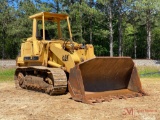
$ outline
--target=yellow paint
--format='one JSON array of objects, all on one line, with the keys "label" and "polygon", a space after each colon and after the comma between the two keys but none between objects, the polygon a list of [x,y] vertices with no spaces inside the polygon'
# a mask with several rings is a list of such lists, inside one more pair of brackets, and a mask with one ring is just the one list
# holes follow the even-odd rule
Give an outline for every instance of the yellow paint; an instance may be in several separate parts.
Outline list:
[{"label": "yellow paint", "polygon": [[67,20],[68,28],[70,36],[70,40],[72,41],[72,36],[71,29],[69,21],[69,17],[67,17]]},{"label": "yellow paint", "polygon": [[[21,54],[17,59],[17,65],[20,66],[46,66],[62,68],[62,69],[68,71],[66,72],[70,72],[71,67],[72,68],[77,64],[84,61],[95,57],[94,53],[94,49],[92,45],[86,45],[85,47],[80,44],[77,43],[72,41],[72,35],[70,26],[69,19],[68,15],[62,14],[50,13],[46,12],[42,12],[37,14],[36,14],[29,17],[29,18],[33,19],[33,26],[32,33],[32,37],[29,37],[26,41],[21,44]],[[51,21],[57,23],[57,25],[58,37],[61,38],[62,37],[62,33],[60,24],[62,20],[65,20],[67,22],[69,34],[70,36],[70,40],[68,41],[56,39],[57,40],[50,40],[52,41],[45,40],[45,21],[48,21],[46,20]],[[37,21],[40,20],[42,21],[43,35],[43,40],[38,40],[38,38],[36,38],[38,34],[37,25]],[[36,60],[31,60],[33,59],[28,60],[24,60],[24,57],[30,57],[30,58],[34,57],[38,57],[40,59]]]},{"label": "yellow paint", "polygon": [[39,55],[40,51],[39,50],[39,45],[37,40],[34,40],[33,43],[33,55]]},{"label": "yellow paint", "polygon": [[51,66],[61,68],[59,67],[63,67],[61,65],[56,63],[57,62],[52,61],[48,61],[48,64]]},{"label": "yellow paint", "polygon": [[43,34],[43,40],[45,40],[45,25],[44,14],[43,14],[42,18],[42,22]]},{"label": "yellow paint", "polygon": [[60,24],[60,20],[59,19],[57,23],[58,33],[58,37],[61,38],[62,38],[62,36]]},{"label": "yellow paint", "polygon": [[26,56],[31,56],[32,54],[32,43],[30,42],[26,42],[22,45],[24,46],[23,49],[23,54]]},{"label": "yellow paint", "polygon": [[37,21],[34,17],[33,22],[33,26],[32,35],[33,39],[36,39],[36,31],[37,25]]}]

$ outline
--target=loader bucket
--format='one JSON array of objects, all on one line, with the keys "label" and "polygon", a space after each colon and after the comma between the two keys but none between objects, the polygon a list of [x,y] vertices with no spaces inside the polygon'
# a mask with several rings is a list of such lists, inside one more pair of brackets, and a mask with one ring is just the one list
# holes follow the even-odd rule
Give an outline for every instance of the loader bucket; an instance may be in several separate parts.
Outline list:
[{"label": "loader bucket", "polygon": [[134,63],[130,57],[97,57],[84,62],[77,65],[73,68],[71,69],[68,84],[69,91],[71,95],[73,100],[79,101],[90,104],[98,102],[109,101],[114,98],[124,98],[140,96],[145,95],[145,93],[142,89],[141,84],[137,70],[134,64]]}]

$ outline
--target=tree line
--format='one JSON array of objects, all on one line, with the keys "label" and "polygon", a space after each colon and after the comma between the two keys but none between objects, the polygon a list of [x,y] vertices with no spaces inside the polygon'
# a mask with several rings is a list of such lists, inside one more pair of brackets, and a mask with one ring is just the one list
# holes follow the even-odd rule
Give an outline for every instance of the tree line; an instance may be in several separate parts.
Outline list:
[{"label": "tree line", "polygon": [[73,36],[73,40],[80,43],[90,44],[94,44],[95,54],[98,56],[129,56],[135,59],[140,59],[144,58],[151,59],[160,59],[160,8],[159,10],[160,0],[98,0],[1,0],[0,3],[0,56],[1,59],[15,59],[17,56],[20,49],[20,45],[24,38],[30,37],[32,33],[32,21],[28,17],[36,13],[46,11],[44,12],[64,13],[70,16],[71,27]]}]

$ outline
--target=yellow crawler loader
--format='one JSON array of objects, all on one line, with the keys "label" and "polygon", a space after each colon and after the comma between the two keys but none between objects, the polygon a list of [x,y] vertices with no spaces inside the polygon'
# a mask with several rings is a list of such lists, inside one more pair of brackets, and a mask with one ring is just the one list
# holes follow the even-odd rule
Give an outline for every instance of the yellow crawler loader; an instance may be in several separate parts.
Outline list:
[{"label": "yellow crawler loader", "polygon": [[[17,59],[17,68],[15,72],[15,82],[16,88],[22,88],[32,90],[41,91],[47,93],[51,95],[58,95],[65,94],[68,90],[74,100],[79,101],[90,104],[98,102],[109,101],[113,98],[126,98],[131,97],[142,96],[146,94],[142,89],[140,80],[134,63],[130,57],[95,57],[93,45],[89,44],[79,44],[73,41],[70,27],[69,16],[64,14],[59,14],[46,12],[42,12],[28,17],[33,20],[33,29],[32,36],[26,39],[21,45],[21,50],[20,54]],[[67,29],[66,36],[64,37],[63,33],[64,28]],[[64,39],[65,37],[69,37],[69,39]],[[66,28],[63,26],[67,26]]]}]

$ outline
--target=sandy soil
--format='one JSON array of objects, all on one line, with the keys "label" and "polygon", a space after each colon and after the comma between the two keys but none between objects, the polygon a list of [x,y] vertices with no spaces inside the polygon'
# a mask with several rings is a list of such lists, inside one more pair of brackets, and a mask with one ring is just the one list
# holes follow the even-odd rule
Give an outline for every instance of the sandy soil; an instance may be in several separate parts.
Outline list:
[{"label": "sandy soil", "polygon": [[11,82],[0,83],[0,120],[56,120],[110,120],[160,120],[160,79],[148,79],[142,78],[144,79],[141,79],[143,85],[143,89],[150,94],[148,96],[132,98],[128,98],[127,100],[121,99],[115,99],[110,102],[108,102],[98,103],[94,105],[90,105],[78,102],[76,102],[70,98],[70,94],[59,96],[50,96],[46,94],[32,91],[29,91],[22,89],[19,90],[15,89],[14,84],[15,83]]}]

